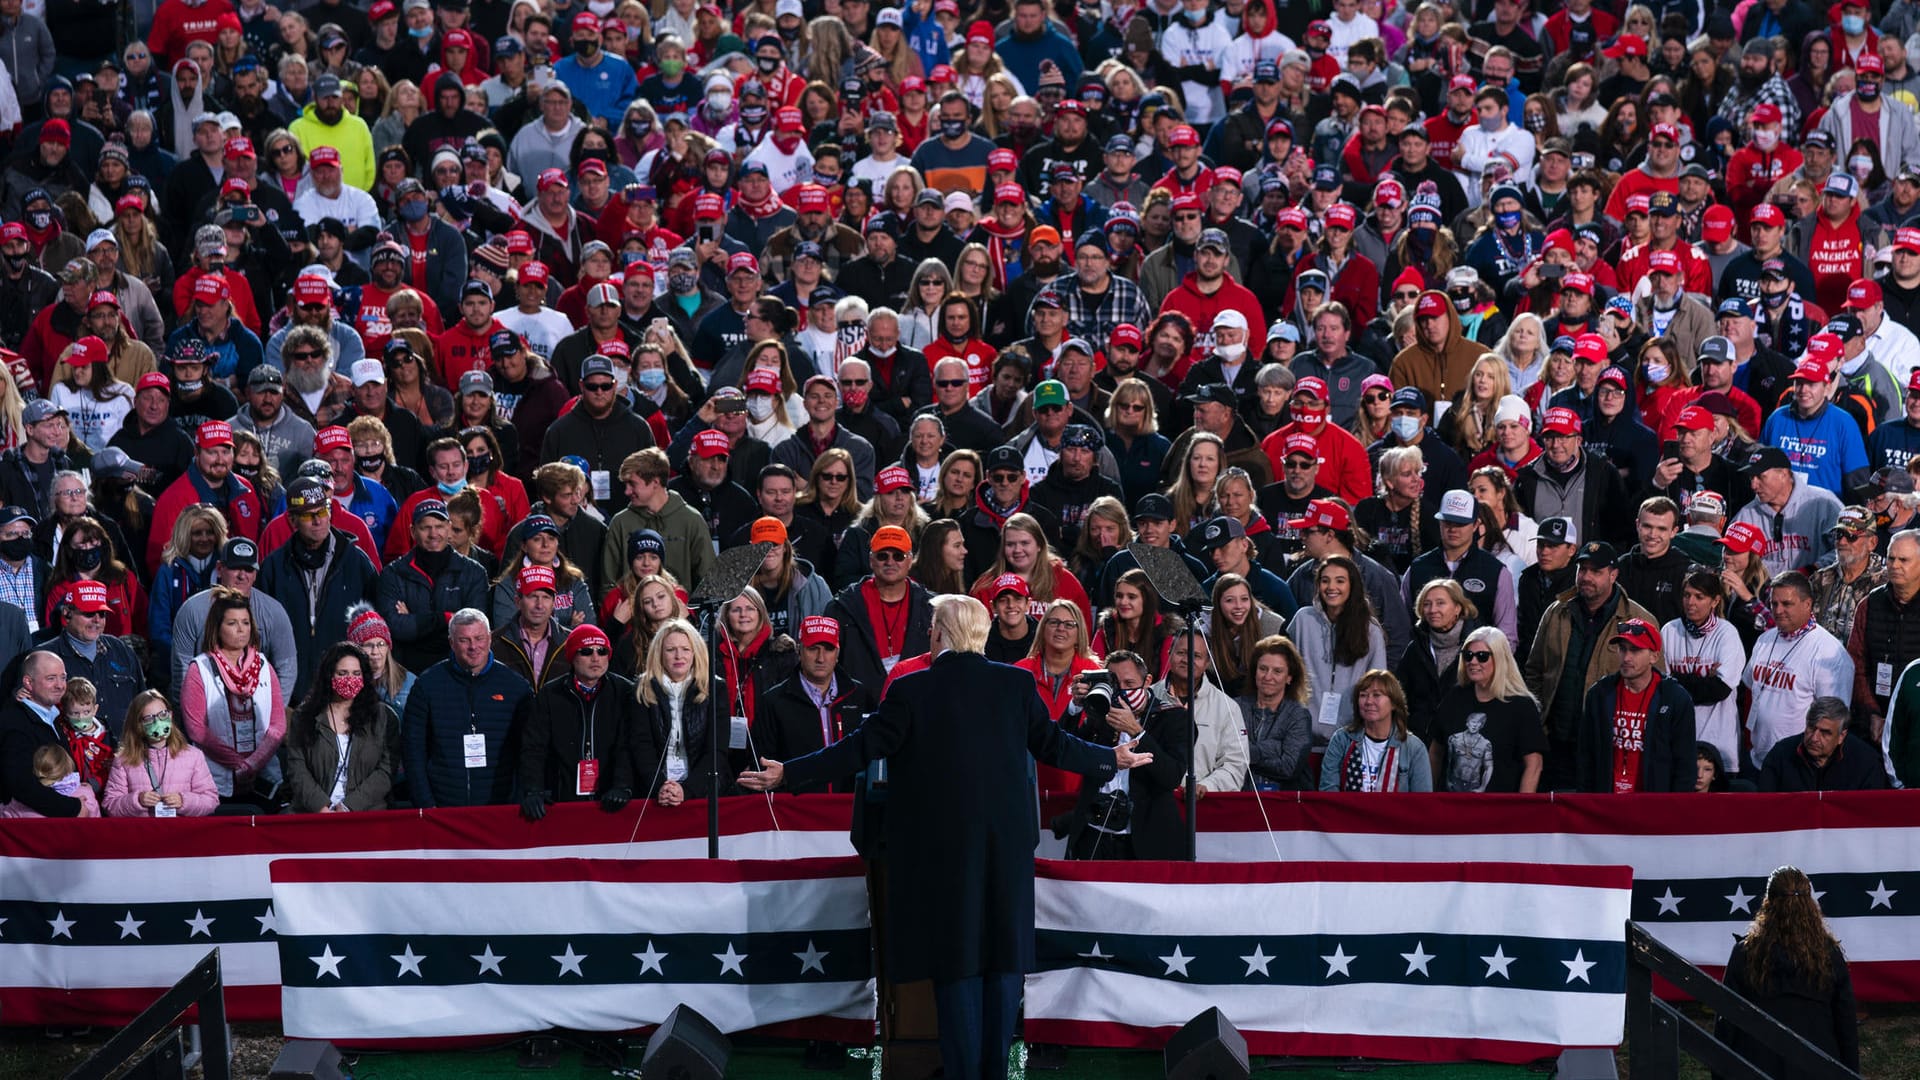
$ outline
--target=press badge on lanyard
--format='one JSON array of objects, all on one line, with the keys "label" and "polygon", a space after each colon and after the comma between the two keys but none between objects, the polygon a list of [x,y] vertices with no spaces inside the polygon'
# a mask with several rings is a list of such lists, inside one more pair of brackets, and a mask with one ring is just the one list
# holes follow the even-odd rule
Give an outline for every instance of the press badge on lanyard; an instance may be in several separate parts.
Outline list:
[{"label": "press badge on lanyard", "polygon": [[592,470],[589,475],[594,501],[605,501],[610,498],[611,490],[610,482],[611,476],[609,470]]},{"label": "press badge on lanyard", "polygon": [[576,796],[591,796],[597,789],[599,761],[592,759],[578,761],[576,771]]},{"label": "press badge on lanyard", "polygon": [[464,764],[466,768],[483,768],[487,766],[487,753],[485,735],[475,732],[463,736]]},{"label": "press badge on lanyard", "polygon": [[1879,696],[1890,696],[1893,688],[1893,668],[1891,664],[1886,662],[1880,662],[1876,664],[1875,685],[1875,693]]}]

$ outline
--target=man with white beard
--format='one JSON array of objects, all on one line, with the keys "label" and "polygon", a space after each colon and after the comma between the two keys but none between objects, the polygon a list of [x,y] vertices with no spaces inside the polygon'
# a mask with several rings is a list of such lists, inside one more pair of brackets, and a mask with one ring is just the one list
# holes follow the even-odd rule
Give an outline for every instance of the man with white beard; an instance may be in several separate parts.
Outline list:
[{"label": "man with white beard", "polygon": [[284,345],[286,395],[284,401],[288,409],[318,429],[333,425],[347,405],[352,391],[351,381],[339,372],[332,338],[318,327],[300,326],[291,329]]},{"label": "man with white beard", "polygon": [[309,158],[309,173],[310,185],[293,200],[293,210],[309,228],[328,216],[338,219],[350,229],[380,226],[381,220],[378,207],[369,192],[344,184],[339,151],[331,146],[315,147]]},{"label": "man with white beard", "polygon": [[365,343],[357,331],[334,316],[332,282],[318,265],[304,269],[297,278],[288,301],[289,322],[269,336],[264,347],[265,362],[286,369],[283,355],[288,334],[298,326],[312,326],[320,329],[328,336],[341,366],[350,368],[353,363],[365,358]]}]

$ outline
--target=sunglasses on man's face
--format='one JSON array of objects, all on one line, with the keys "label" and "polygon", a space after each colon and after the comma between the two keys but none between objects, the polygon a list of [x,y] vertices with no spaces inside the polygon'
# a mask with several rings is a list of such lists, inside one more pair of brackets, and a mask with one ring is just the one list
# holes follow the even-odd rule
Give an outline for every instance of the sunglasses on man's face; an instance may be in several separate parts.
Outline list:
[{"label": "sunglasses on man's face", "polygon": [[610,656],[610,649],[604,646],[592,645],[584,646],[577,650],[576,655],[583,656]]},{"label": "sunglasses on man's face", "polygon": [[964,387],[968,385],[968,380],[964,379],[949,379],[947,380],[936,380],[935,386],[942,389],[959,388]]},{"label": "sunglasses on man's face", "polygon": [[871,560],[879,562],[901,562],[907,559],[907,554],[893,549],[883,549],[883,550],[871,552]]}]

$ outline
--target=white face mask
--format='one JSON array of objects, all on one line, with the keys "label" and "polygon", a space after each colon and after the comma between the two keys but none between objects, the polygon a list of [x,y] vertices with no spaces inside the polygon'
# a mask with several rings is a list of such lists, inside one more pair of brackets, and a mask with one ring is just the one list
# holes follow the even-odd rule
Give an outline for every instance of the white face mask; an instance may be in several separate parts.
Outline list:
[{"label": "white face mask", "polygon": [[1245,343],[1231,345],[1219,344],[1215,345],[1215,352],[1227,363],[1238,363],[1243,357],[1246,351]]},{"label": "white face mask", "polygon": [[747,406],[747,412],[752,419],[757,422],[763,422],[772,416],[774,408],[774,403],[771,397],[757,395],[748,399]]},{"label": "white face mask", "polygon": [[1752,141],[1757,148],[1763,151],[1771,151],[1779,143],[1780,133],[1776,130],[1763,130],[1757,129],[1752,132]]},{"label": "white face mask", "polygon": [[1664,383],[1670,374],[1669,365],[1658,363],[1649,363],[1644,370],[1650,384],[1658,385]]}]

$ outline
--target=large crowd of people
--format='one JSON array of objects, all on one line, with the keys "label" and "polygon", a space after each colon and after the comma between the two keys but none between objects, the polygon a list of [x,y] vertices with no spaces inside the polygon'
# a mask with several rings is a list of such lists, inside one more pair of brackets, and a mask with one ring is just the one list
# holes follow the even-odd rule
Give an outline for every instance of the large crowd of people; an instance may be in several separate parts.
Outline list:
[{"label": "large crowd of people", "polygon": [[[141,0],[125,5],[0,1],[0,666],[0,813],[116,817],[514,804],[537,821],[555,801],[691,800],[769,785],[762,764],[833,747],[864,722],[898,677],[928,667],[936,597],[974,596],[991,618],[980,652],[1029,672],[1050,721],[1093,742],[1154,746],[1154,764],[1090,779],[1042,765],[1038,787],[1076,800],[1053,825],[1080,857],[1188,856],[1179,799],[1234,790],[1615,792],[1856,790],[1920,783],[1920,339],[1920,69],[1920,5],[1761,0],[1732,5],[1334,0],[1330,8],[1240,0],[870,1],[324,0],[296,10],[253,0]],[[686,604],[729,547],[767,547],[749,589],[711,614]],[[1175,608],[1149,573],[1185,566],[1209,603]]]}]

